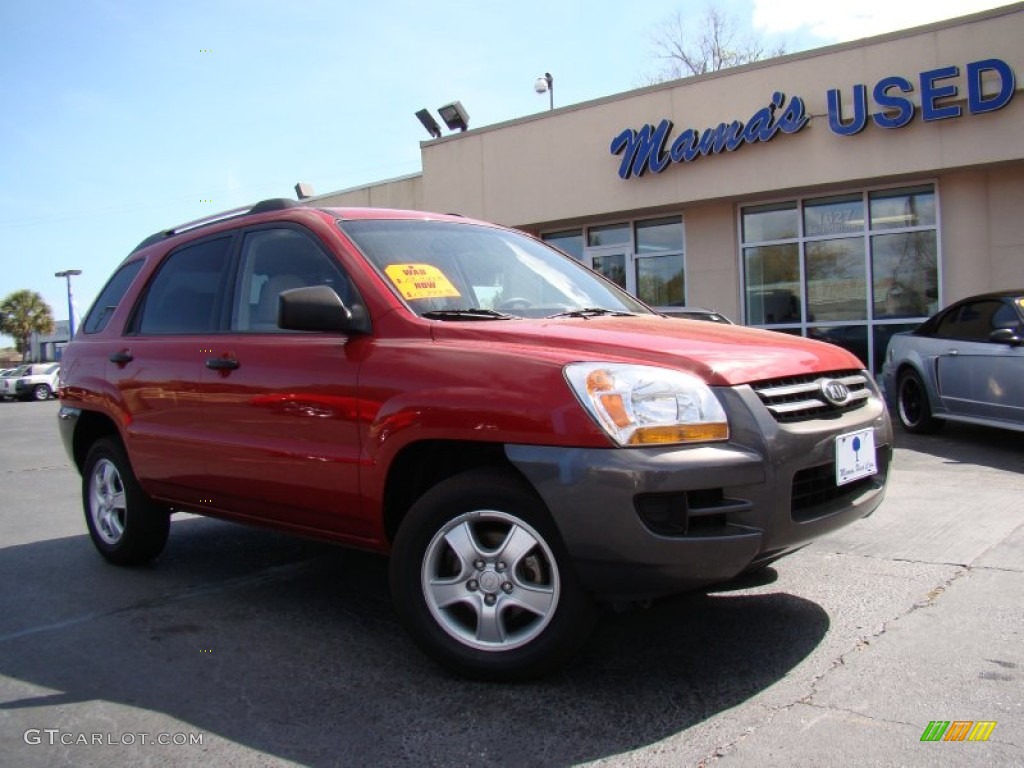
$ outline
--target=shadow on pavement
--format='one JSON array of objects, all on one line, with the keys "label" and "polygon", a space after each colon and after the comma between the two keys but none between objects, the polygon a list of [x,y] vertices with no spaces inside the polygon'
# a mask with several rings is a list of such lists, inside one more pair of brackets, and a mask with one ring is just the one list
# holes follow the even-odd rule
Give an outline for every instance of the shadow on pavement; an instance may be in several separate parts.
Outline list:
[{"label": "shadow on pavement", "polygon": [[[817,604],[787,594],[695,594],[658,603],[652,609],[605,616],[584,649],[562,673],[538,682],[504,686],[470,682],[448,676],[420,654],[397,624],[388,594],[384,559],[212,520],[190,519],[175,522],[168,552],[151,567],[128,570],[105,565],[84,535],[0,550],[0,583],[19,586],[0,594],[0,674],[49,690],[0,704],[2,716],[23,718],[42,707],[74,707],[76,702],[106,701],[168,715],[197,730],[214,734],[273,756],[311,765],[362,764],[467,765],[483,763],[565,765],[621,753],[661,740],[740,703],[781,679],[819,644],[829,628],[829,618]],[[78,707],[77,726],[112,730],[111,722]],[[139,729],[137,722],[117,722],[123,733]]]},{"label": "shadow on pavement", "polygon": [[895,444],[896,448],[929,455],[942,459],[951,464],[972,464],[1005,471],[1024,472],[1024,443],[1021,432],[952,422],[948,422],[941,430],[934,434],[918,435],[908,433],[897,424],[894,425]]}]

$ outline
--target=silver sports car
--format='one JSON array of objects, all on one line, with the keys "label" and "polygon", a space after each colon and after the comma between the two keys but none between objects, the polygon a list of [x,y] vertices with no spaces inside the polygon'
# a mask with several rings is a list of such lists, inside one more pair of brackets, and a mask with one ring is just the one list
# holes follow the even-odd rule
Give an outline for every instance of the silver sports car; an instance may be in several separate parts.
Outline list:
[{"label": "silver sports car", "polygon": [[935,431],[947,420],[968,422],[1024,431],[1024,290],[996,292],[965,298],[942,310],[913,331],[893,336],[888,345],[882,375],[883,385],[903,428],[910,432],[921,433]]}]

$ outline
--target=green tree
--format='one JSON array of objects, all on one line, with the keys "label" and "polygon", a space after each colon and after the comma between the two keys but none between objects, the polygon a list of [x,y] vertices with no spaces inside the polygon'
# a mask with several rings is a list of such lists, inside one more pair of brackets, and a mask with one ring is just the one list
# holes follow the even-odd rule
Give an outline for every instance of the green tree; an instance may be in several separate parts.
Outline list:
[{"label": "green tree", "polygon": [[29,349],[32,332],[51,333],[54,327],[52,310],[39,293],[24,289],[9,294],[0,304],[0,331],[14,338],[17,351],[24,357]]}]

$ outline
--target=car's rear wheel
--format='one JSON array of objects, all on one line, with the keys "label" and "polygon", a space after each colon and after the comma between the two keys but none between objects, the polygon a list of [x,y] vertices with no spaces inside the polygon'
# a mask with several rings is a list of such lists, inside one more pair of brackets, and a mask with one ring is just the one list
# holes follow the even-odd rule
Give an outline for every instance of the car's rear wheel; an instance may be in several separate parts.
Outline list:
[{"label": "car's rear wheel", "polygon": [[902,427],[908,432],[921,434],[934,432],[938,430],[944,425],[944,421],[933,417],[927,391],[923,382],[915,371],[909,370],[899,376],[897,391],[897,412]]},{"label": "car's rear wheel", "polygon": [[135,565],[150,561],[161,553],[167,541],[169,530],[169,510],[154,503],[140,487],[121,444],[114,439],[104,438],[95,442],[89,451],[83,469],[83,502],[86,520],[91,539],[102,556],[111,562],[120,565]]},{"label": "car's rear wheel", "polygon": [[52,393],[50,387],[45,384],[37,384],[33,389],[33,398],[37,401],[44,401],[50,399]]},{"label": "car's rear wheel", "polygon": [[459,674],[480,679],[507,680],[532,678],[558,667],[583,642],[593,622],[592,604],[579,585],[560,539],[544,505],[533,491],[510,472],[498,470],[471,470],[439,483],[414,504],[397,533],[391,560],[391,587],[397,610],[404,625],[423,650],[436,661]]}]

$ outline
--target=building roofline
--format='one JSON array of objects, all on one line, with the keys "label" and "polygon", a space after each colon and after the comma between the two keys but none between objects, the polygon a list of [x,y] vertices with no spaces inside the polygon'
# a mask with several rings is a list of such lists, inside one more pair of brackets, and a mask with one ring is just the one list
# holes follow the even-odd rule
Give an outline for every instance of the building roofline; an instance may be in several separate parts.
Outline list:
[{"label": "building roofline", "polygon": [[421,148],[461,139],[467,137],[547,118],[553,114],[574,112],[644,94],[675,88],[681,85],[707,81],[796,61],[807,60],[844,51],[916,36],[1014,14],[1024,12],[1024,1],[1013,4],[904,29],[761,60],[704,74],[670,80],[577,103],[467,130],[462,132],[420,142]]}]

